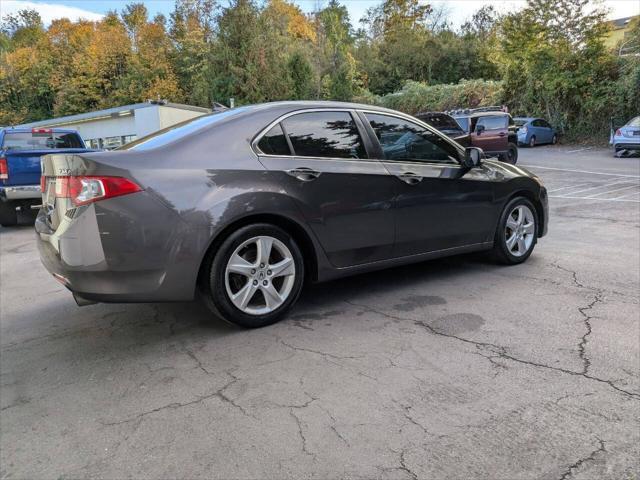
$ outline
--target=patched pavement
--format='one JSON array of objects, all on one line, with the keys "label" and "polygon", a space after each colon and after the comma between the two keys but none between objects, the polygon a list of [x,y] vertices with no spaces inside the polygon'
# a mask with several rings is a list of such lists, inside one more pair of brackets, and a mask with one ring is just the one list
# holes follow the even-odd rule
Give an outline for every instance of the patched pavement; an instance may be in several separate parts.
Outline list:
[{"label": "patched pavement", "polygon": [[76,306],[69,293],[46,273],[39,261],[31,227],[0,229],[0,401],[0,473],[3,478],[292,478],[609,479],[638,478],[640,454],[640,204],[635,193],[640,177],[640,159],[614,159],[607,150],[572,151],[568,146],[520,149],[520,162],[541,176],[551,192],[551,229],[526,264],[514,267],[495,266],[480,255],[462,256],[372,273],[306,288],[298,306],[284,322],[259,330],[240,330],[215,320],[198,303]]}]

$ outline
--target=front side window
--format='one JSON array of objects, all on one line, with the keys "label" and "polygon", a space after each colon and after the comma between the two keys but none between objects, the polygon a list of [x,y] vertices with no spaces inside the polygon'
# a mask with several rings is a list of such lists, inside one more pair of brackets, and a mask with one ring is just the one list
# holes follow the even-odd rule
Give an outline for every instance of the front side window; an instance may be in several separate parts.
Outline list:
[{"label": "front side window", "polygon": [[367,158],[366,151],[354,120],[349,112],[310,112],[298,114],[287,118],[282,122],[293,147],[294,154],[298,156],[332,158]]},{"label": "front side window", "polygon": [[365,114],[379,141],[386,160],[446,163],[456,162],[458,157],[457,149],[445,140],[429,130],[411,122],[399,118],[378,114]]},{"label": "front side window", "polygon": [[502,129],[506,128],[507,124],[505,116],[487,116],[478,118],[477,122],[476,127],[482,125],[487,130],[491,130]]},{"label": "front side window", "polygon": [[457,117],[455,119],[457,123],[463,131],[468,132],[469,132],[469,118],[467,117]]},{"label": "front side window", "polygon": [[277,124],[268,131],[260,140],[257,147],[265,154],[272,155],[287,156],[291,155],[290,149],[281,126]]}]

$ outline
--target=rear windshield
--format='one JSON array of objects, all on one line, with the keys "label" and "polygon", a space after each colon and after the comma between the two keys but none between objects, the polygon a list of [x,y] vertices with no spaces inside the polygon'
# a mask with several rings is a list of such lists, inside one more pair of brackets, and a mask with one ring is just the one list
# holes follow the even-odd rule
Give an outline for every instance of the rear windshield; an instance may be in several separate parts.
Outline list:
[{"label": "rear windshield", "polygon": [[460,129],[460,127],[453,118],[448,115],[441,114],[443,115],[429,115],[419,116],[417,117],[439,130],[448,129],[452,129],[456,130]]},{"label": "rear windshield", "polygon": [[188,120],[158,131],[122,146],[115,150],[146,150],[164,146],[189,134],[219,122],[220,121],[235,115],[247,109],[247,107],[239,107],[221,112],[207,115]]},{"label": "rear windshield", "polygon": [[59,149],[84,148],[82,141],[77,133],[58,133],[54,132],[46,133],[18,132],[5,132],[3,143],[1,148],[8,150],[36,150]]},{"label": "rear windshield", "polygon": [[640,126],[640,116],[638,116],[629,121],[627,125],[631,126],[636,127]]}]

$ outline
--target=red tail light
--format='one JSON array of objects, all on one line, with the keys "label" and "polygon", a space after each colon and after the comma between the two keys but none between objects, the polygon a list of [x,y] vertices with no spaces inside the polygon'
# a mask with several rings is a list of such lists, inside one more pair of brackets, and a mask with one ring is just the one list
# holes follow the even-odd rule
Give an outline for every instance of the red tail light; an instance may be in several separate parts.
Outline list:
[{"label": "red tail light", "polygon": [[617,129],[615,133],[615,136],[621,136],[622,134],[620,129]]},{"label": "red tail light", "polygon": [[70,198],[75,206],[85,205],[97,201],[142,191],[141,187],[132,181],[122,177],[102,176],[73,176],[69,177],[56,177],[55,195],[59,198]]},{"label": "red tail light", "polygon": [[7,159],[5,158],[0,158],[0,179],[5,180],[9,179],[8,178],[8,172]]},{"label": "red tail light", "polygon": [[39,134],[37,133],[43,134],[47,134],[52,133],[53,130],[49,128],[32,128],[32,134]]},{"label": "red tail light", "polygon": [[40,180],[40,184],[41,192],[43,192],[44,193],[46,189],[46,177],[43,175],[42,175]]}]

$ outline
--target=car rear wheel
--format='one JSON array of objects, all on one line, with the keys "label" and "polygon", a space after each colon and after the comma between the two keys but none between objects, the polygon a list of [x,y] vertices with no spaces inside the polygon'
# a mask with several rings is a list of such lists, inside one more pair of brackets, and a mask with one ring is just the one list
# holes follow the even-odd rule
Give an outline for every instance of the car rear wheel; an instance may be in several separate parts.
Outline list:
[{"label": "car rear wheel", "polygon": [[536,143],[536,139],[535,136],[531,136],[530,141],[529,139],[529,144],[528,144],[530,148],[531,148],[535,147]]},{"label": "car rear wheel", "polygon": [[538,218],[535,207],[529,200],[523,197],[516,197],[509,202],[504,209],[495,235],[493,251],[494,256],[500,263],[511,265],[522,263],[531,255],[538,238]]},{"label": "car rear wheel", "polygon": [[500,160],[507,163],[513,164],[517,163],[518,156],[518,152],[517,145],[513,143],[508,143],[508,149],[506,153],[500,155]]},{"label": "car rear wheel", "polygon": [[213,311],[229,322],[247,328],[256,328],[276,323],[293,305],[301,292],[304,276],[304,264],[301,252],[294,239],[283,230],[275,226],[267,224],[255,224],[240,228],[223,241],[211,263],[209,271],[209,305]]}]

